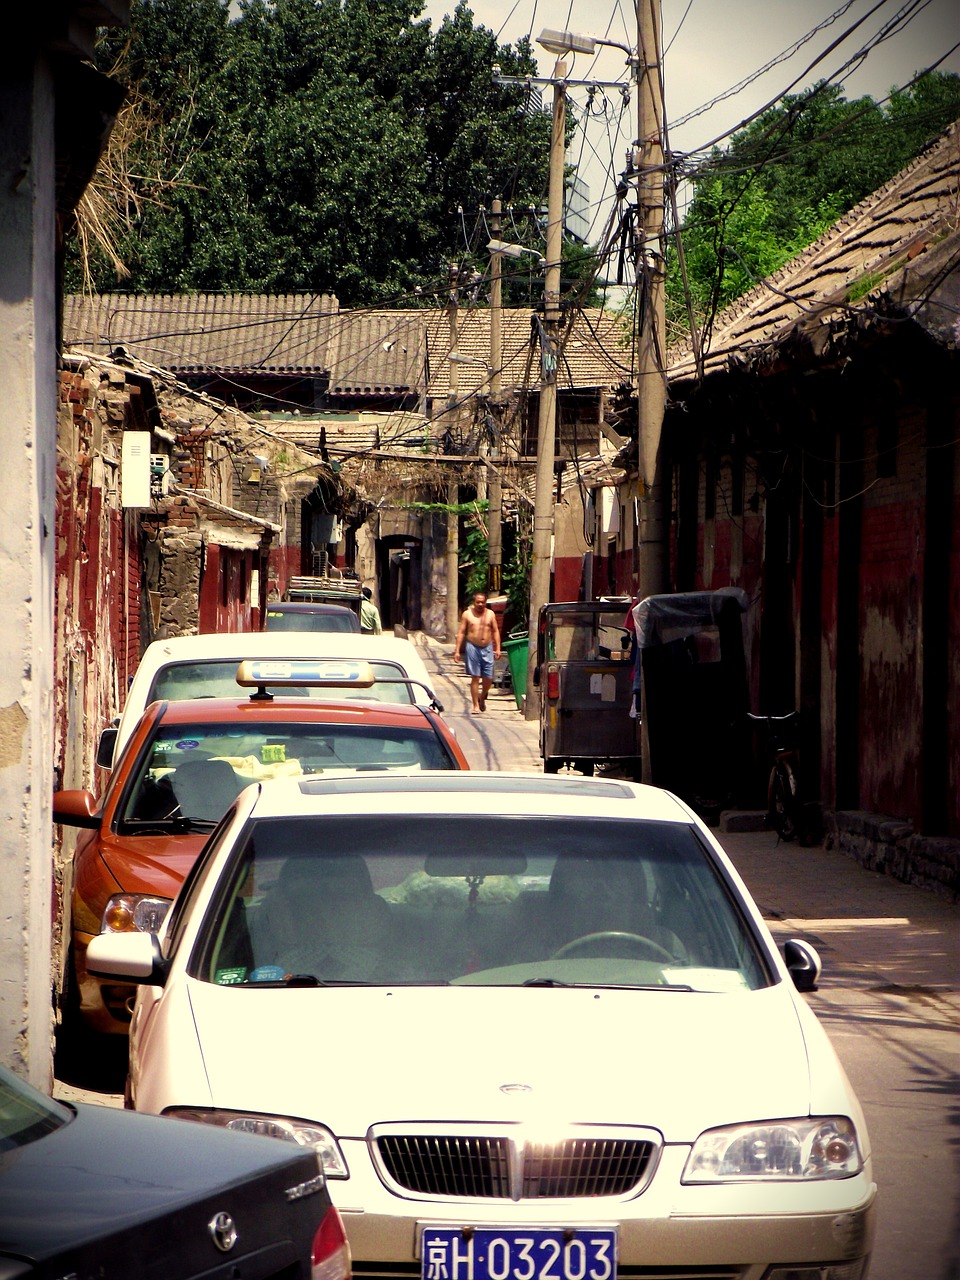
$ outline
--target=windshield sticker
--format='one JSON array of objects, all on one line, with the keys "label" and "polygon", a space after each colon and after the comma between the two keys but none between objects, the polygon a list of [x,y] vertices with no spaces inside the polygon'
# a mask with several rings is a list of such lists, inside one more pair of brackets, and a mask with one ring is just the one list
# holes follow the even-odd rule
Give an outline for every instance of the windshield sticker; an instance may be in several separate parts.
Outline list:
[{"label": "windshield sticker", "polygon": [[215,983],[222,985],[234,985],[243,983],[246,979],[246,973],[247,971],[245,966],[234,966],[236,967],[218,968],[215,972]]},{"label": "windshield sticker", "polygon": [[252,970],[250,974],[250,982],[271,982],[282,981],[285,976],[285,971],[281,966],[275,965],[262,965]]},{"label": "windshield sticker", "polygon": [[199,748],[201,744],[199,740],[195,739],[182,739],[175,743],[173,749],[180,751],[190,751]]}]

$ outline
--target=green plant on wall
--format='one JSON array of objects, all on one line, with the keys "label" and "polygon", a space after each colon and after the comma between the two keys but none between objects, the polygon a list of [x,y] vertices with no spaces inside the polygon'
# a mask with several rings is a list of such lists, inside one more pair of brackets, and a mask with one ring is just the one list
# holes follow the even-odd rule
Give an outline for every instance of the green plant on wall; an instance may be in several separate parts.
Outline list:
[{"label": "green plant on wall", "polygon": [[504,564],[502,572],[502,588],[508,600],[508,612],[514,630],[526,630],[529,610],[529,590],[532,544],[532,520],[524,513],[519,513],[514,535],[512,552]]},{"label": "green plant on wall", "polygon": [[[484,517],[489,505],[485,502],[472,501],[458,504],[415,502],[406,505],[406,509],[423,514],[455,514],[467,517],[464,535],[459,542],[460,588],[462,592],[457,598],[470,600],[475,592],[488,590],[488,545],[487,528]],[[507,614],[511,621],[511,629],[527,629],[529,604],[529,582],[532,542],[532,514],[522,509],[517,514],[515,527],[506,524],[504,544],[505,559],[502,570],[502,589],[507,598]]]},{"label": "green plant on wall", "polygon": [[460,576],[463,587],[464,598],[469,602],[476,592],[487,592],[488,560],[488,540],[486,531],[474,523],[469,523],[459,546]]}]

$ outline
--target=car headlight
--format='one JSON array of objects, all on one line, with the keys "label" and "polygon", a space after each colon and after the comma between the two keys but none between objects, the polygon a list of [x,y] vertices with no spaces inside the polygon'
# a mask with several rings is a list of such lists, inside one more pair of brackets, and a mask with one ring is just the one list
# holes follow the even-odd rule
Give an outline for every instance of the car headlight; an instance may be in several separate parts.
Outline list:
[{"label": "car headlight", "polygon": [[171,903],[171,899],[136,893],[122,893],[114,895],[108,900],[101,919],[101,933],[122,933],[136,931],[147,933],[158,933]]},{"label": "car headlight", "polygon": [[798,1179],[812,1180],[850,1177],[862,1169],[862,1161],[854,1125],[848,1118],[836,1116],[788,1119],[723,1127],[704,1132],[697,1140],[688,1158],[681,1180],[684,1184],[735,1181],[776,1181]]},{"label": "car headlight", "polygon": [[348,1179],[349,1171],[335,1137],[326,1127],[306,1121],[276,1115],[198,1108],[174,1107],[162,1112],[167,1116],[226,1128],[231,1130],[269,1136],[312,1148],[316,1153],[325,1176],[332,1179]]}]

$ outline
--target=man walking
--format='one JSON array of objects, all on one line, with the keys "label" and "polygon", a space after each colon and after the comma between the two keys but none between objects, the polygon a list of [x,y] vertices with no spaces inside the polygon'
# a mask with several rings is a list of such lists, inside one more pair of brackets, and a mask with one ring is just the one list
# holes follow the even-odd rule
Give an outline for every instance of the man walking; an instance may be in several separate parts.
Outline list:
[{"label": "man walking", "polygon": [[360,631],[369,634],[382,634],[382,624],[379,611],[372,600],[372,590],[367,586],[363,586],[360,613]]},{"label": "man walking", "polygon": [[494,663],[501,653],[500,635],[496,615],[487,605],[487,598],[484,592],[475,592],[471,606],[462,613],[455,646],[454,661],[459,661],[463,650],[466,672],[471,678],[472,712],[477,713],[485,710],[487,696],[493,681]]}]

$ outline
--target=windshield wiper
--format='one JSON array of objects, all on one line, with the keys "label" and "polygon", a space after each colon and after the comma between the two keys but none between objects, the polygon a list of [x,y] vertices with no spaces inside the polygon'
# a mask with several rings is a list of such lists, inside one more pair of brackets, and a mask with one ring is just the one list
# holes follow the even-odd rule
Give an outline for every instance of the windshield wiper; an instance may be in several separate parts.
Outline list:
[{"label": "windshield wiper", "polygon": [[152,834],[180,834],[195,831],[211,830],[217,825],[215,820],[196,818],[179,815],[171,818],[125,818],[117,825],[121,833]]},{"label": "windshield wiper", "polygon": [[246,987],[269,989],[297,987],[320,987],[330,985],[327,981],[310,974],[286,974],[282,978],[267,980],[247,980],[242,985]]},{"label": "windshield wiper", "polygon": [[687,984],[660,983],[652,984],[612,983],[608,984],[598,983],[578,983],[573,985],[580,987],[591,987],[596,989],[609,990],[664,992],[693,992],[694,988]]},{"label": "windshield wiper", "polygon": [[377,984],[362,980],[338,979],[324,979],[312,974],[300,973],[285,974],[282,978],[262,981],[252,981],[248,980],[241,985],[248,987],[261,988],[328,987],[349,986],[364,987],[384,984]]},{"label": "windshield wiper", "polygon": [[551,977],[536,977],[524,981],[519,985],[527,987],[572,988],[578,989],[656,991],[693,992],[693,987],[686,984],[643,984],[621,983],[579,982],[565,982]]}]

